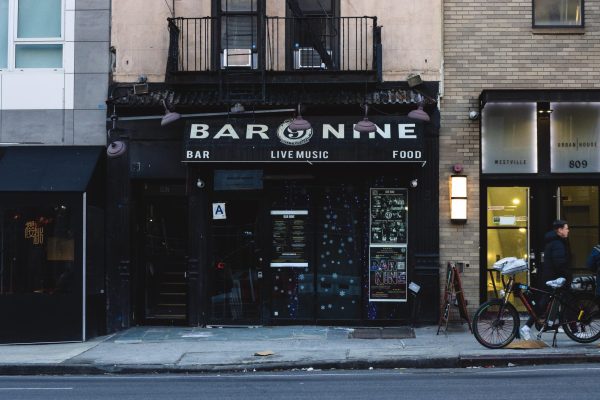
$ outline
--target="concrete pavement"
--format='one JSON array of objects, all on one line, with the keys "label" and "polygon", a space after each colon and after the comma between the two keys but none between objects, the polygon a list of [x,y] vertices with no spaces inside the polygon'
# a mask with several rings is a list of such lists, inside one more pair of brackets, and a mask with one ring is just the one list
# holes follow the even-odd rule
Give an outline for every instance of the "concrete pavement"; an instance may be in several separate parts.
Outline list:
[{"label": "concrete pavement", "polygon": [[[390,331],[389,339],[357,339],[352,336],[368,337],[372,331],[356,328],[315,326],[294,326],[239,328],[145,327],[137,327],[82,343],[31,345],[0,345],[0,374],[89,374],[112,373],[199,373],[203,372],[308,369],[425,368],[440,368],[561,363],[600,362],[600,341],[592,344],[579,344],[572,341],[562,333],[558,335],[558,348],[549,347],[553,336],[548,332],[542,338],[549,346],[537,349],[508,349],[492,350],[479,345],[465,324],[450,325],[448,332],[437,334],[437,326],[406,328],[402,332]],[[381,331],[386,338],[386,327]]]}]

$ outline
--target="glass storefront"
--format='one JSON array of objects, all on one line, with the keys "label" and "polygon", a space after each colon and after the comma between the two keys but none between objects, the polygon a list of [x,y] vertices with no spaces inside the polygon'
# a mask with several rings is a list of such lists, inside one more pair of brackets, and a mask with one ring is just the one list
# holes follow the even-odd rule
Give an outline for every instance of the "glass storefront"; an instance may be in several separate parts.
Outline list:
[{"label": "glass storefront", "polygon": [[28,207],[24,206],[6,209],[2,210],[3,217],[2,230],[2,255],[0,271],[0,295],[34,293],[52,295],[64,293],[72,293],[76,291],[78,283],[74,281],[75,255],[75,221],[72,216],[73,209],[64,204],[55,204],[50,206]]},{"label": "glass storefront", "polygon": [[[498,291],[504,287],[501,274],[491,269],[492,265],[497,261],[506,257],[512,257],[528,259],[529,249],[529,188],[523,187],[487,187],[487,222],[486,226],[487,236],[487,299],[498,297]],[[516,275],[516,281],[523,283],[529,283],[529,275],[526,271]],[[523,306],[516,299],[518,308]],[[510,300],[514,302],[515,298]]]}]

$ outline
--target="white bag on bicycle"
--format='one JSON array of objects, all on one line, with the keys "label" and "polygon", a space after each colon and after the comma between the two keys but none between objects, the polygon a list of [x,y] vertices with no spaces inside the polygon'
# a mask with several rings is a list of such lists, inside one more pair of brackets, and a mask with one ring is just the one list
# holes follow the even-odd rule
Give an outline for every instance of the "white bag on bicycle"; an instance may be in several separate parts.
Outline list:
[{"label": "white bag on bicycle", "polygon": [[496,270],[501,272],[505,266],[512,262],[516,261],[518,259],[515,257],[507,257],[501,259],[497,261],[493,264],[492,269]]},{"label": "white bag on bicycle", "polygon": [[528,269],[528,265],[526,260],[524,259],[515,259],[514,261],[510,262],[503,267],[502,272],[503,275],[513,275],[520,272],[527,271]]}]

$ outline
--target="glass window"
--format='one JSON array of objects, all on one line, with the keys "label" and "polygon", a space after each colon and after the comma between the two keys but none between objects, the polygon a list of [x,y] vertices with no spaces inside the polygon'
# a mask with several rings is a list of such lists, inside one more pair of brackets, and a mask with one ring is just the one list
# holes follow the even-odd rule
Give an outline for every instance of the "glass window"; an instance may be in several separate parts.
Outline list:
[{"label": "glass window", "polygon": [[[63,22],[62,18],[63,12],[63,0],[0,0],[0,68],[11,70],[15,68],[63,68]],[[9,22],[11,27],[9,32]]]},{"label": "glass window", "polygon": [[[487,284],[487,293],[488,299],[498,296],[498,291],[503,288],[502,277],[497,271],[490,270],[495,262],[506,257],[512,257],[528,259],[529,249],[529,238],[528,207],[529,189],[525,187],[488,187],[487,192],[487,259],[486,264],[488,269]],[[527,272],[523,272],[516,275],[516,281],[523,283],[528,283],[529,277]],[[512,297],[511,302],[516,305],[519,311],[525,310],[520,301]]]},{"label": "glass window", "polygon": [[257,31],[257,18],[253,16],[226,16],[222,18],[222,34],[221,41],[223,49],[256,49]]},{"label": "glass window", "polygon": [[257,10],[257,0],[222,0],[221,6],[223,11],[228,12],[253,12]]},{"label": "glass window", "polygon": [[61,0],[18,0],[18,19],[17,38],[61,38],[61,15],[62,7]]},{"label": "glass window", "polygon": [[8,0],[0,0],[0,68],[6,68],[8,59]]},{"label": "glass window", "polygon": [[568,221],[570,229],[569,238],[572,259],[571,263],[575,273],[589,274],[589,270],[585,267],[586,260],[591,248],[598,243],[598,235],[599,229],[598,222],[600,217],[599,212],[599,195],[597,186],[562,186],[559,188],[560,208],[560,218]]},{"label": "glass window", "polygon": [[52,206],[22,206],[4,210],[2,217],[1,235],[2,251],[0,274],[0,294],[25,294],[29,293],[48,294],[72,293],[78,290],[76,277],[79,272],[75,271],[76,223],[71,207],[63,204],[57,204]]},{"label": "glass window", "polygon": [[533,21],[535,27],[543,27],[547,26],[558,27],[579,27],[583,26],[583,0],[534,0],[534,12]]},{"label": "glass window", "polygon": [[487,103],[482,112],[482,173],[537,173],[537,126],[536,103]]},{"label": "glass window", "polygon": [[62,45],[58,44],[48,44],[22,45],[16,45],[15,54],[15,68],[62,68]]}]

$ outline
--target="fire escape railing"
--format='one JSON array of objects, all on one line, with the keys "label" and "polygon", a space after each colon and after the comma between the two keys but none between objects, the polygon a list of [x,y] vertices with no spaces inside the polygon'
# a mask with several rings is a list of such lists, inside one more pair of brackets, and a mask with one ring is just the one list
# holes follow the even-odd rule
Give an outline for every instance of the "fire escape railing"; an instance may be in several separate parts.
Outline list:
[{"label": "fire escape railing", "polygon": [[[238,58],[257,56],[258,63],[249,62],[247,68],[270,71],[296,71],[311,72],[332,71],[367,72],[380,74],[382,61],[381,36],[381,27],[377,26],[377,17],[265,17],[260,27],[256,46],[252,49],[246,49],[253,54],[240,53],[240,49],[236,49]],[[209,72],[236,66],[233,62],[224,63],[223,58],[225,53],[220,43],[220,28],[218,19],[214,17],[190,18],[168,18],[168,25],[170,34],[167,73],[198,72]]]}]

